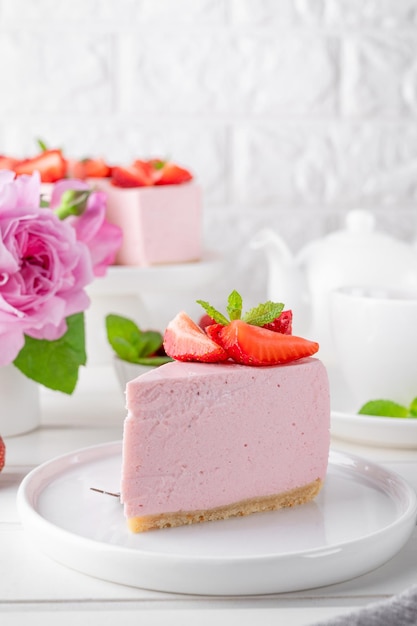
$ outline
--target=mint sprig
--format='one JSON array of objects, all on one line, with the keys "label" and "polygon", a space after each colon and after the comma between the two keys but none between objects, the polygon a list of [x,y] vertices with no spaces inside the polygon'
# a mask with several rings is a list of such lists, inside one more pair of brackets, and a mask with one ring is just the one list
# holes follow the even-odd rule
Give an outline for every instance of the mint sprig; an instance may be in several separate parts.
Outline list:
[{"label": "mint sprig", "polygon": [[417,418],[417,398],[414,398],[410,405],[407,407],[393,401],[381,399],[373,400],[367,402],[359,409],[358,414],[364,415],[385,417],[402,418]]},{"label": "mint sprig", "polygon": [[202,300],[197,300],[196,302],[201,305],[209,316],[216,322],[225,325],[229,324],[229,320],[221,313],[207,302]]},{"label": "mint sprig", "polygon": [[280,315],[284,308],[284,304],[268,301],[251,309],[242,316],[242,296],[234,289],[228,296],[227,312],[229,319],[206,301],[200,300],[196,302],[201,305],[209,316],[216,322],[227,326],[231,321],[240,319],[251,325],[258,326],[263,326],[274,321]]},{"label": "mint sprig", "polygon": [[106,330],[109,343],[118,357],[123,360],[132,363],[144,365],[159,366],[172,360],[171,358],[160,354],[163,342],[163,336],[157,331],[142,331],[135,322],[125,317],[114,314],[110,314],[106,316]]}]

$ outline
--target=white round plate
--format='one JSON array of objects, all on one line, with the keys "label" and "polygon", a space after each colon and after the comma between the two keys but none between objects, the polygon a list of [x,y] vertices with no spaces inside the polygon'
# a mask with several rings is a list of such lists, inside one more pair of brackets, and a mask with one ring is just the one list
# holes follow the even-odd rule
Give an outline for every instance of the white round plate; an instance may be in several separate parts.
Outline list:
[{"label": "white round plate", "polygon": [[360,415],[357,412],[361,406],[356,406],[348,390],[337,372],[330,370],[329,374],[331,387],[331,430],[332,436],[355,443],[374,446],[408,449],[417,449],[417,419],[411,418],[396,418]]},{"label": "white round plate", "polygon": [[122,443],[116,442],[84,449],[45,463],[26,476],[18,491],[18,507],[23,524],[36,545],[54,560],[88,575],[118,583],[161,591],[209,595],[263,594],[294,591],[340,582],[370,571],[390,559],[408,540],[416,520],[416,494],[403,479],[379,466],[349,455],[331,452],[328,473],[324,487],[315,501],[298,507],[217,522],[133,534],[127,528],[119,498],[92,492],[91,487],[117,492],[119,488]]}]

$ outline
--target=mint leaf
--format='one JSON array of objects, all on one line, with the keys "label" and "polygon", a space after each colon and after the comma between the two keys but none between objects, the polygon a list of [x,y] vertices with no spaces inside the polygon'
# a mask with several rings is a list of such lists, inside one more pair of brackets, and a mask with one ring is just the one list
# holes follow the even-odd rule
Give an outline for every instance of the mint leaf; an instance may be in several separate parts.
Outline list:
[{"label": "mint leaf", "polygon": [[14,364],[23,374],[49,388],[70,394],[74,391],[78,378],[78,371],[80,366],[86,364],[84,321],[84,313],[79,313],[66,318],[68,329],[62,337],[55,341],[39,340],[25,335],[25,343],[14,362]]},{"label": "mint leaf", "polygon": [[214,321],[223,325],[225,325],[229,324],[229,320],[222,314],[216,309],[209,304],[208,302],[201,300],[197,300],[196,302],[202,306],[206,312]]},{"label": "mint leaf", "polygon": [[284,308],[284,304],[280,303],[276,303],[271,301],[268,301],[262,304],[261,304],[247,312],[243,317],[243,321],[256,326],[263,326],[273,321],[280,315]]},{"label": "mint leaf", "polygon": [[[241,319],[249,324],[257,326],[263,326],[274,321],[280,315],[284,308],[284,304],[268,301],[253,308],[242,316],[242,296],[235,290],[229,294],[228,301],[227,312],[231,321]],[[196,300],[205,310],[208,315],[216,322],[225,325],[229,324],[229,320],[221,313],[207,302],[202,300]]]},{"label": "mint leaf", "polygon": [[125,317],[114,314],[110,314],[106,316],[106,328],[108,341],[118,357],[125,361],[147,365],[154,365],[156,366],[173,360],[169,357],[161,355],[153,356],[161,349],[163,342],[162,334],[157,331],[141,331],[135,322]]},{"label": "mint leaf", "polygon": [[156,331],[146,331],[140,333],[140,337],[136,347],[137,347],[137,357],[147,357],[155,353],[161,348],[163,340],[161,334]]},{"label": "mint leaf", "polygon": [[373,400],[366,403],[362,406],[358,412],[360,414],[375,416],[379,416],[400,418],[404,418],[408,417],[409,413],[407,408],[395,402],[388,400]]},{"label": "mint leaf", "polygon": [[133,361],[132,362],[136,364],[146,365],[153,366],[159,366],[172,361],[173,360],[171,357],[165,356],[154,356],[150,357],[140,357]]},{"label": "mint leaf", "polygon": [[138,353],[136,347],[140,342],[140,336],[141,332],[137,325],[131,320],[121,316],[113,314],[108,314],[105,321],[108,341],[115,352],[121,359],[128,361],[133,362]]},{"label": "mint leaf", "polygon": [[228,302],[227,311],[229,315],[230,320],[241,319],[242,309],[242,298],[240,294],[235,290],[230,293],[228,298]]},{"label": "mint leaf", "polygon": [[417,417],[417,397],[413,399],[409,407],[409,413],[410,417],[414,418]]}]

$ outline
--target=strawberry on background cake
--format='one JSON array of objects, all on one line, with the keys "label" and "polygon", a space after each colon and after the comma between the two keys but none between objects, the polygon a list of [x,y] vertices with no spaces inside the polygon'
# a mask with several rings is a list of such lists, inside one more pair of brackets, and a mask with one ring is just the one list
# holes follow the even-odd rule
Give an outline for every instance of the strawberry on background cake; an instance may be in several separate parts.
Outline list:
[{"label": "strawberry on background cake", "polygon": [[129,382],[126,391],[127,416],[124,427],[121,496],[129,528],[134,532],[228,518],[310,502],[319,492],[326,476],[330,439],[330,406],[327,373],[321,361],[311,356],[318,351],[318,343],[291,335],[291,311],[283,311],[283,304],[268,302],[242,315],[242,298],[233,291],[228,300],[228,318],[200,300],[212,322],[203,329],[181,311],[168,325],[164,338],[165,352],[175,360]]}]

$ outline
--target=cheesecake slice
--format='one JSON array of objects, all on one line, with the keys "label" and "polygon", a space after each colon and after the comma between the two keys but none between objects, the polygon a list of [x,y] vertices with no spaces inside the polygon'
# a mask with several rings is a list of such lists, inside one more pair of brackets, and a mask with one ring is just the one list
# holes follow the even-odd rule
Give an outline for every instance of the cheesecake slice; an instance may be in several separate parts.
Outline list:
[{"label": "cheesecake slice", "polygon": [[330,440],[330,407],[328,377],[321,360],[309,357],[281,365],[250,367],[230,361],[221,363],[183,362],[175,361],[164,365],[129,382],[126,391],[127,416],[124,425],[121,497],[129,528],[134,532],[228,518],[305,503],[313,499],[319,492],[326,475]]}]

